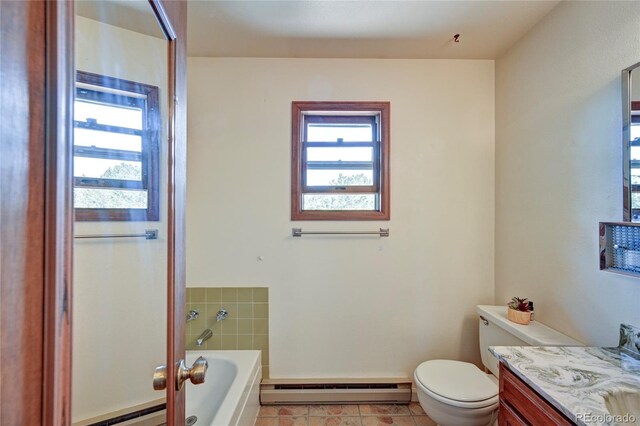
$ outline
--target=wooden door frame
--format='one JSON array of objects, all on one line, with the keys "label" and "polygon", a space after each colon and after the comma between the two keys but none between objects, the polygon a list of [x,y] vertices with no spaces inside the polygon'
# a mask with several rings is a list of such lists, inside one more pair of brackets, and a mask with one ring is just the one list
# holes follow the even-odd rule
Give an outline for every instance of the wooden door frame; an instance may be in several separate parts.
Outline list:
[{"label": "wooden door frame", "polygon": [[3,77],[0,92],[1,111],[3,123],[0,130],[0,148],[1,178],[0,215],[2,219],[0,268],[1,272],[0,319],[1,339],[0,424],[70,425],[71,347],[70,291],[72,222],[67,180],[71,175],[70,98],[69,93],[73,68],[73,3],[61,1],[0,2],[0,14],[2,33],[0,69]]},{"label": "wooden door frame", "polygon": [[[0,72],[3,78],[0,90],[0,111],[3,121],[0,127],[0,215],[2,222],[0,234],[0,424],[12,424],[65,426],[71,424],[72,282],[73,215],[72,198],[72,105],[74,81],[74,5],[72,1],[49,0],[45,1],[0,1],[0,18],[2,25]],[[164,11],[177,36],[169,44],[170,58],[175,58],[175,73],[169,77],[173,80],[173,121],[170,125],[170,151],[169,210],[175,212],[169,216],[169,256],[168,285],[167,363],[172,366],[184,353],[184,339],[186,156],[186,0],[149,0]],[[184,422],[184,392],[167,391],[167,425],[177,425]]]},{"label": "wooden door frame", "polygon": [[183,425],[185,420],[185,390],[177,391],[174,386],[176,379],[176,367],[185,354],[185,307],[186,275],[185,252],[186,218],[185,210],[186,202],[186,74],[186,30],[187,8],[186,0],[149,0],[169,38],[168,48],[169,72],[169,115],[171,119],[169,123],[168,206],[168,241],[169,253],[168,257],[167,330],[167,366],[175,366],[167,369],[167,425]]}]

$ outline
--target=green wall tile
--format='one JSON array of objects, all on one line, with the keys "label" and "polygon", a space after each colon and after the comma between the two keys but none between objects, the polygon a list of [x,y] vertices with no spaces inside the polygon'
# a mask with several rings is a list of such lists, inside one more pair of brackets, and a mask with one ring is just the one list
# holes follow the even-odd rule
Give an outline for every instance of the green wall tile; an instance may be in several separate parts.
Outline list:
[{"label": "green wall tile", "polygon": [[253,302],[253,288],[238,288],[237,293],[237,301],[240,302]]},{"label": "green wall tile", "polygon": [[253,320],[251,319],[238,319],[238,334],[242,335],[243,334],[253,334]]},{"label": "green wall tile", "polygon": [[243,350],[249,350],[253,349],[253,336],[251,335],[239,335],[238,338],[237,342],[238,349]]},{"label": "green wall tile", "polygon": [[253,301],[256,302],[264,302],[264,303],[268,302],[268,288],[264,287],[260,287],[262,288],[254,288],[253,291]]},{"label": "green wall tile", "polygon": [[239,319],[244,318],[253,318],[253,303],[238,303],[238,317]]},{"label": "green wall tile", "polygon": [[217,303],[221,302],[222,298],[222,293],[220,288],[207,288],[206,291],[206,299],[207,303]]},{"label": "green wall tile", "polygon": [[227,318],[226,320],[219,322],[217,327],[220,334],[225,335],[232,335],[230,334],[237,335],[238,333],[238,319]]},{"label": "green wall tile", "polygon": [[206,288],[191,288],[190,293],[190,301],[193,303],[205,303],[206,295],[205,297],[206,292]]},{"label": "green wall tile", "polygon": [[222,335],[221,338],[221,349],[224,350],[235,350],[239,348],[237,348],[238,336],[236,335]]},{"label": "green wall tile", "polygon": [[268,304],[266,303],[254,303],[253,308],[253,312],[254,318],[268,318]]},{"label": "green wall tile", "polygon": [[253,322],[253,329],[254,334],[268,334],[268,319],[254,319]]},{"label": "green wall tile", "polygon": [[222,302],[237,302],[238,293],[237,288],[222,288]]}]

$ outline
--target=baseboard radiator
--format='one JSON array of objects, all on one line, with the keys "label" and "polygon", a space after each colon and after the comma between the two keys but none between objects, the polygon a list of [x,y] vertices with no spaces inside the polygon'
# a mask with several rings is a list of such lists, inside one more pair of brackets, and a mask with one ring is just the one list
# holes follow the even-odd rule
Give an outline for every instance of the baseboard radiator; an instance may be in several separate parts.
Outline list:
[{"label": "baseboard radiator", "polygon": [[260,393],[260,402],[264,405],[291,404],[334,404],[367,403],[407,404],[411,401],[412,393],[412,382],[408,379],[368,379],[264,379],[261,384]]}]

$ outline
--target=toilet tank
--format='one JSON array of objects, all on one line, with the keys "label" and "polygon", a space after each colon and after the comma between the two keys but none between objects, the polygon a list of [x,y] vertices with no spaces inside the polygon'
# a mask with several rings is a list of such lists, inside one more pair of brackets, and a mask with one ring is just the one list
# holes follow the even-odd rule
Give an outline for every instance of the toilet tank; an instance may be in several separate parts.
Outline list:
[{"label": "toilet tank", "polygon": [[489,369],[494,376],[498,377],[498,360],[488,350],[490,346],[582,346],[581,343],[543,324],[536,320],[527,325],[521,325],[508,320],[507,315],[507,306],[478,305],[476,309],[479,316],[479,343],[482,361],[485,367]]}]

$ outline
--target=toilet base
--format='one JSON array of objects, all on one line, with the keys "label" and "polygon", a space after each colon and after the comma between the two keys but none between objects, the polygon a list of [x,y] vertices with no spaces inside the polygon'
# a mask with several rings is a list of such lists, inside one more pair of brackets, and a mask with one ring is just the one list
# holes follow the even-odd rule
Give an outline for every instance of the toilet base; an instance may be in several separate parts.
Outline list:
[{"label": "toilet base", "polygon": [[423,409],[430,418],[440,426],[493,426],[497,424],[498,403],[486,407],[476,408],[462,408],[448,405],[432,398],[420,389],[418,389],[418,399]]}]

